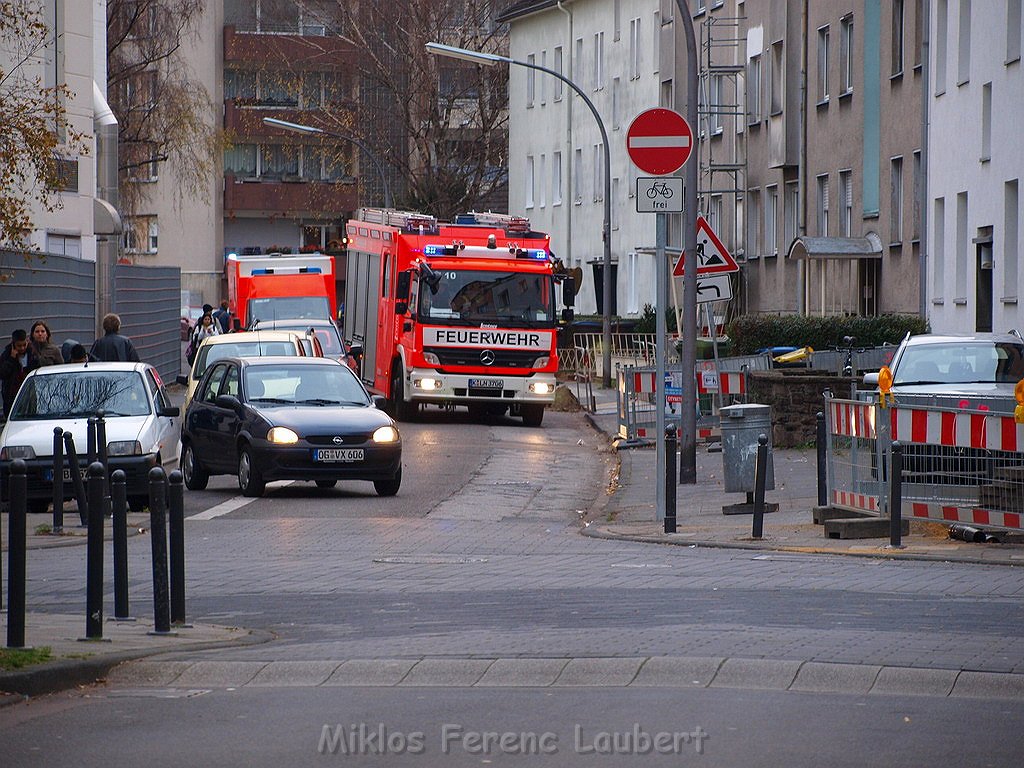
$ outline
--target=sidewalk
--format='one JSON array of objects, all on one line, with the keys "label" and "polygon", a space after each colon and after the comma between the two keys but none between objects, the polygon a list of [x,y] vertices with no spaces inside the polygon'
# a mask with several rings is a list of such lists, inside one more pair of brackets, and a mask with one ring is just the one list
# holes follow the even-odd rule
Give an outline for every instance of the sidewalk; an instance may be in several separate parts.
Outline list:
[{"label": "sidewalk", "polygon": [[[722,507],[747,501],[744,493],[725,493],[723,483],[723,453],[708,451],[708,445],[698,441],[696,461],[697,484],[677,487],[677,533],[664,534],[663,522],[656,521],[656,451],[654,446],[618,449],[619,471],[602,505],[588,515],[585,535],[675,545],[738,548],[762,550],[1011,565],[1024,565],[1024,535],[1016,534],[997,544],[970,543],[948,538],[948,527],[937,523],[910,521],[910,534],[902,538],[903,549],[889,549],[889,539],[827,539],[822,526],[812,523],[812,509],[817,503],[816,449],[777,449],[773,451],[775,490],[766,491],[765,501],[779,503],[778,511],[764,516],[762,540],[752,539],[752,515],[725,515]],[[618,435],[615,389],[594,388],[597,413],[585,413],[588,420],[612,442]]]}]

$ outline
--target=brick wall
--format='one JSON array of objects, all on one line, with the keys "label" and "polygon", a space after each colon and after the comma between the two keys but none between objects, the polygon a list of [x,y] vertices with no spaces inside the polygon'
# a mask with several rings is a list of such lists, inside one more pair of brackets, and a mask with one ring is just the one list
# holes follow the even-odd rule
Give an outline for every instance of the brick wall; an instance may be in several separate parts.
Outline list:
[{"label": "brick wall", "polygon": [[772,409],[772,445],[778,449],[816,443],[816,414],[824,409],[823,391],[830,388],[836,396],[843,398],[849,397],[851,384],[854,379],[813,371],[790,369],[777,369],[768,371],[753,371],[748,374],[749,402],[770,405]]}]

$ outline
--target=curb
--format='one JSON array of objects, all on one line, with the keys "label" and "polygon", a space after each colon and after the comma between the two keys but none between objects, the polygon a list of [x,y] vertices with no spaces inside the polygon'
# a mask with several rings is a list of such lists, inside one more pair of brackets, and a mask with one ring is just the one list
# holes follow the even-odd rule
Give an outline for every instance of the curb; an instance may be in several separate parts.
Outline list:
[{"label": "curb", "polygon": [[87,659],[65,659],[11,672],[0,672],[0,707],[12,704],[27,698],[95,683],[105,677],[113,667],[125,662],[172,652],[196,651],[257,645],[272,641],[276,636],[267,631],[247,629],[247,634],[235,639],[186,643],[180,646],[132,650],[102,655]]}]

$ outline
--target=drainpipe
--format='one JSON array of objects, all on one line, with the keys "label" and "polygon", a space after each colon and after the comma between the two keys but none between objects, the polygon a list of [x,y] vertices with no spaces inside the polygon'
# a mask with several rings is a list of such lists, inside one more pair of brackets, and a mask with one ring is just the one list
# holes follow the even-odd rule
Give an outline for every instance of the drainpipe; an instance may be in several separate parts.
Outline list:
[{"label": "drainpipe", "polygon": [[94,80],[93,88],[94,128],[96,140],[96,162],[97,186],[94,207],[94,233],[97,239],[96,274],[97,314],[99,319],[113,310],[114,266],[117,260],[122,229],[120,217],[117,211],[118,203],[118,123],[99,87]]},{"label": "drainpipe", "polygon": [[[808,0],[803,0],[801,8],[801,64],[799,108],[800,112],[798,194],[798,211],[797,238],[806,235],[806,212],[807,146],[808,100],[807,75],[808,59]],[[806,259],[797,259],[796,263],[797,269],[797,314],[802,315],[807,314],[807,268],[808,264]]]},{"label": "drainpipe", "polygon": [[[565,211],[565,247],[566,251],[564,262],[569,268],[574,265],[572,241],[572,214],[574,207],[574,201],[571,197],[573,189],[573,166],[574,156],[572,140],[573,95],[566,92],[567,106],[566,134],[565,171],[563,177],[566,181],[566,185],[563,195],[563,204]],[[574,81],[573,74],[573,18],[571,10],[564,7],[562,0],[558,0],[557,5],[558,9],[566,15],[568,28],[568,41],[563,58],[563,63],[568,62],[568,79]],[[609,280],[609,275],[604,277]]]},{"label": "drainpipe", "polygon": [[928,285],[927,255],[928,231],[928,139],[930,116],[930,98],[929,94],[930,82],[930,42],[929,38],[930,20],[930,0],[925,0],[922,5],[922,87],[921,162],[921,176],[918,195],[918,204],[921,218],[919,236],[919,314],[924,319],[928,319],[927,303]]}]

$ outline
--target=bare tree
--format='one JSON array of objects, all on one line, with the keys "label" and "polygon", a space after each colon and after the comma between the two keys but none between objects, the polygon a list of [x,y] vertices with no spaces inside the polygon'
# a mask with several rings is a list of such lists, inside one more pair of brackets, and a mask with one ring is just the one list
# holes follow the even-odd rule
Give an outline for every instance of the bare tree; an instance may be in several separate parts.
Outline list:
[{"label": "bare tree", "polygon": [[0,149],[0,246],[25,248],[32,225],[33,208],[37,205],[50,212],[60,207],[59,191],[64,184],[63,174],[68,167],[63,156],[76,163],[78,156],[86,152],[84,136],[67,124],[66,101],[72,95],[63,83],[46,87],[43,77],[43,65],[54,44],[54,32],[44,22],[40,0],[0,0]]},{"label": "bare tree", "polygon": [[210,178],[214,172],[221,147],[221,134],[212,121],[217,114],[203,85],[190,77],[186,62],[181,59],[184,47],[200,33],[199,25],[204,5],[203,0],[107,0],[107,37],[108,99],[119,123],[119,193],[122,212],[126,217],[138,213],[150,186],[133,182],[156,178],[161,163],[169,165],[175,172],[177,196],[208,200]]}]

